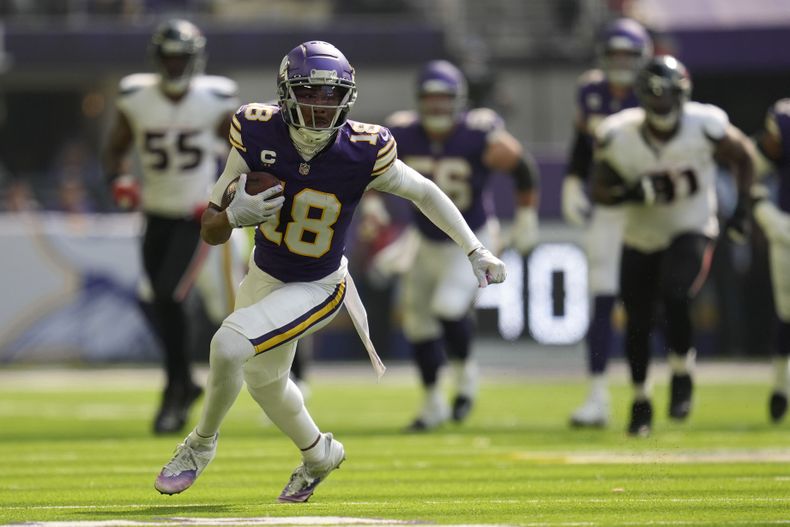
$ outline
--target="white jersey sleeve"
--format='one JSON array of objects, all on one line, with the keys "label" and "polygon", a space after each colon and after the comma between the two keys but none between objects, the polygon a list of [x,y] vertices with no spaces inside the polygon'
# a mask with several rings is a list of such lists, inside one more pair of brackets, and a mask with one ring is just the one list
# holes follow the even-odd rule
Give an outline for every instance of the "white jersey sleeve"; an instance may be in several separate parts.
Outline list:
[{"label": "white jersey sleeve", "polygon": [[717,142],[723,139],[729,126],[729,118],[725,111],[718,107],[708,104],[700,105],[701,125],[706,136],[713,141]]}]

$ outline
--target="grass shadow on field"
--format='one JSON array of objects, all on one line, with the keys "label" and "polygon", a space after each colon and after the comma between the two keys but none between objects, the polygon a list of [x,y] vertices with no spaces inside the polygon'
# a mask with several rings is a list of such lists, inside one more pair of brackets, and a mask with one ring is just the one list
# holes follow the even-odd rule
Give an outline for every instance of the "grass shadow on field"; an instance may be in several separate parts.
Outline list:
[{"label": "grass shadow on field", "polygon": [[[104,511],[92,511],[91,515],[100,518],[150,520],[170,521],[187,516],[204,515],[227,515],[233,512],[238,512],[238,507],[226,504],[208,504],[200,505],[196,504],[180,505],[175,504],[171,506],[133,507],[126,509],[120,508]],[[81,518],[85,513],[80,513]]]}]

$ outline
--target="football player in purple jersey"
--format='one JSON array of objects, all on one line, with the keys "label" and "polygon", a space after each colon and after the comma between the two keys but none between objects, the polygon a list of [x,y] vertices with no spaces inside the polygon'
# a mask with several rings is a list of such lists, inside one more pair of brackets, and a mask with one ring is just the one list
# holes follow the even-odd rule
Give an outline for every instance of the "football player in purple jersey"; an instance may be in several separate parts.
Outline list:
[{"label": "football player in purple jersey", "polygon": [[[466,109],[466,81],[461,71],[449,61],[437,60],[426,64],[419,73],[417,80],[418,111],[397,112],[387,121],[398,144],[399,157],[408,165],[436,184],[454,202],[478,237],[491,245],[494,241],[491,199],[487,186],[492,171],[512,174],[516,184],[516,212],[513,230],[513,245],[524,254],[537,242],[537,173],[534,162],[518,141],[507,131],[499,115],[487,108]],[[424,399],[419,413],[407,429],[415,432],[434,428],[451,418],[458,422],[465,419],[472,407],[478,389],[478,369],[470,353],[473,328],[471,312],[477,293],[477,282],[467,272],[465,254],[450,238],[419,212],[414,218],[416,250],[413,262],[403,279],[403,330],[411,346],[424,390]],[[456,384],[452,409],[441,392],[439,374],[448,356],[456,362]]]},{"label": "football player in purple jersey", "polygon": [[589,284],[592,301],[591,319],[586,338],[588,371],[591,381],[587,399],[571,414],[570,421],[573,426],[606,426],[609,418],[609,399],[605,374],[611,346],[613,332],[611,319],[617,293],[620,247],[623,224],[622,214],[618,209],[598,204],[592,207],[585,191],[592,163],[593,137],[595,129],[604,118],[623,109],[635,107],[638,103],[633,91],[633,84],[637,73],[652,54],[652,41],[645,29],[632,19],[616,19],[605,27],[597,50],[601,68],[588,71],[581,76],[577,94],[577,109],[574,140],[562,189],[562,208],[564,217],[569,224],[586,228],[585,241],[589,267]]},{"label": "football player in purple jersey", "polygon": [[720,231],[717,215],[716,177],[719,165],[728,167],[738,186],[738,202],[725,227],[727,234],[736,242],[745,241],[751,204],[750,190],[754,169],[751,145],[743,133],[731,124],[726,113],[716,106],[690,101],[691,82],[685,67],[671,55],[652,58],[638,75],[635,86],[641,107],[624,110],[605,119],[597,129],[591,193],[597,203],[623,207],[624,219],[620,291],[626,314],[625,348],[634,392],[628,434],[643,437],[651,432],[653,411],[648,380],[651,334],[658,323],[663,327],[667,360],[671,374],[669,417],[676,420],[686,420],[692,408],[694,351],[691,304],[704,283],[709,269],[714,242]]},{"label": "football player in purple jersey", "polygon": [[[211,193],[210,204],[202,219],[202,238],[210,244],[225,244],[234,228],[257,225],[252,265],[239,288],[235,311],[227,318],[212,340],[207,391],[201,419],[159,474],[154,487],[162,493],[177,494],[191,486],[215,454],[220,424],[238,396],[244,382],[255,401],[301,452],[302,459],[278,499],[283,502],[306,502],[317,487],[345,458],[344,446],[329,433],[321,432],[306,409],[301,392],[288,376],[298,339],[325,326],[345,304],[372,359],[378,359],[370,344],[364,310],[348,271],[344,253],[346,233],[356,207],[367,188],[391,193],[413,201],[425,214],[464,249],[480,287],[505,280],[505,265],[488,251],[465,222],[460,212],[437,186],[397,159],[397,147],[391,133],[385,127],[347,120],[357,95],[354,70],[341,52],[328,42],[310,41],[297,46],[283,58],[277,79],[278,105],[245,104],[233,116],[229,139],[232,147],[224,172]],[[275,175],[282,183],[253,196],[245,191],[247,172],[265,171]],[[222,205],[227,186],[238,179],[236,194],[224,210]]]},{"label": "football player in purple jersey", "polygon": [[764,128],[757,138],[757,145],[766,162],[760,163],[761,173],[773,171],[778,175],[778,199],[775,205],[769,198],[767,193],[759,193],[754,209],[755,218],[768,239],[771,275],[775,307],[779,320],[775,341],[775,382],[769,402],[769,413],[773,422],[780,422],[786,413],[788,403],[790,356],[790,99],[783,99],[776,102],[768,111]]}]

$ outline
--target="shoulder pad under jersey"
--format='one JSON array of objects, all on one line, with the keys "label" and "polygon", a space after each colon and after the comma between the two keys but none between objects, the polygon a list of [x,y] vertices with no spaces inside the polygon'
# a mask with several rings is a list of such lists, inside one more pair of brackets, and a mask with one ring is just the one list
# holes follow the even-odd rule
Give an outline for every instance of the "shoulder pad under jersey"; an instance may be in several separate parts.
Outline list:
[{"label": "shoulder pad under jersey", "polygon": [[130,95],[142,89],[154,86],[156,86],[159,81],[159,75],[151,73],[136,73],[123,77],[119,83],[119,95],[122,97]]},{"label": "shoulder pad under jersey", "polygon": [[410,110],[403,110],[395,112],[385,119],[385,123],[388,127],[395,128],[404,128],[412,125],[420,119],[416,111]]},{"label": "shoulder pad under jersey", "polygon": [[213,95],[219,98],[226,99],[232,98],[238,96],[238,86],[236,82],[226,77],[211,75],[202,75],[193,80],[194,86],[201,89],[204,89]]}]

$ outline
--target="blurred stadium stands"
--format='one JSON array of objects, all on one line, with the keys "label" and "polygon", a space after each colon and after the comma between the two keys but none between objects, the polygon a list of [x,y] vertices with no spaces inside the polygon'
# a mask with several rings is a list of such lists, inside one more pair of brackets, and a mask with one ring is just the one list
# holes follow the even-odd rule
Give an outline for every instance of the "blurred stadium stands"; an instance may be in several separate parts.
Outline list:
[{"label": "blurred stadium stands", "polygon": [[[767,107],[776,99],[790,95],[790,54],[777,51],[790,49],[790,3],[785,0],[752,0],[748,2],[659,0],[9,0],[0,0],[0,210],[40,209],[76,213],[113,211],[97,162],[118,80],[127,73],[147,70],[147,45],[152,28],[164,18],[181,15],[198,23],[208,36],[208,72],[225,74],[239,81],[242,100],[270,100],[274,95],[276,69],[283,54],[302,40],[326,39],[343,49],[358,69],[359,97],[353,118],[377,123],[394,110],[413,107],[412,78],[422,61],[442,57],[458,61],[470,78],[472,99],[502,112],[511,130],[535,153],[543,170],[542,220],[548,225],[559,221],[559,186],[572,129],[575,78],[593,63],[595,34],[604,21],[624,13],[636,16],[654,30],[659,49],[674,52],[689,66],[694,82],[694,99],[721,105],[747,134],[756,131]],[[772,315],[763,240],[759,237],[746,249],[720,245],[717,266],[697,311],[708,349],[723,354],[758,355],[767,353]],[[506,223],[511,214],[508,178],[498,178],[497,207]],[[19,272],[4,258],[4,274]],[[0,349],[9,336],[0,334]],[[19,280],[7,287],[26,287]]]}]

